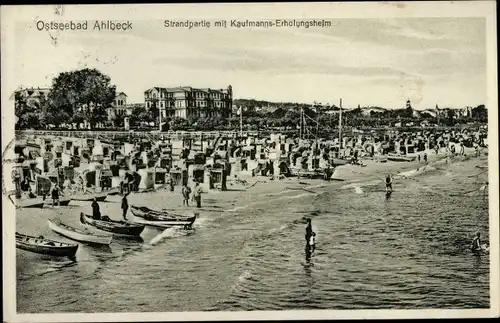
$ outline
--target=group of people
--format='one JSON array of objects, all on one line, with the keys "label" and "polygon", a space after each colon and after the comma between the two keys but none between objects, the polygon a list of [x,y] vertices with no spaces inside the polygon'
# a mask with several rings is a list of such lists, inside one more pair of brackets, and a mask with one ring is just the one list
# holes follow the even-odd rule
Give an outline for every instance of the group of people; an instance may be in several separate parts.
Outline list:
[{"label": "group of people", "polygon": [[[96,220],[101,220],[102,218],[99,203],[98,203],[96,198],[94,198],[92,204],[91,203],[92,211],[92,218]],[[125,193],[123,196],[121,204],[122,214],[123,219],[127,222],[127,215],[129,206],[127,196],[128,198],[129,193]]]},{"label": "group of people", "polygon": [[[202,189],[198,182],[195,182],[195,186],[193,192],[193,196],[192,194],[191,200],[196,202],[196,205],[199,209],[201,206],[201,197]],[[191,194],[192,191],[190,187],[185,184],[184,184],[181,191],[183,198],[183,206],[189,206],[189,202]]]},{"label": "group of people", "polygon": [[[122,216],[125,221],[127,221],[127,215],[129,207],[128,200],[129,191],[125,191],[123,194],[122,200],[121,202]],[[192,198],[196,203],[197,207],[200,208],[201,206],[201,195],[202,191],[201,187],[198,182],[195,183],[194,192]],[[97,220],[101,220],[102,216],[101,217],[100,207],[95,197],[91,205],[92,209],[92,217]],[[191,194],[191,188],[184,184],[182,188],[183,202],[183,206],[189,206],[189,201]]]},{"label": "group of people", "polygon": [[124,178],[120,184],[120,192],[122,195],[129,194],[130,192],[135,190],[136,183],[134,175],[129,172],[127,172],[124,176]]},{"label": "group of people", "polygon": [[[428,159],[427,153],[424,152],[423,157],[423,162],[426,163],[427,163]],[[417,159],[419,163],[421,162],[421,158],[420,154],[417,154]]]}]

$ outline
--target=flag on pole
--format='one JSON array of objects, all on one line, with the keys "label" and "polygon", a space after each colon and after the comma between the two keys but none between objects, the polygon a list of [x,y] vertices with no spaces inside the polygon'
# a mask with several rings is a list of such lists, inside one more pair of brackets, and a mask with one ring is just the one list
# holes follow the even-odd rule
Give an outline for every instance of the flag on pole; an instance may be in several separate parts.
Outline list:
[{"label": "flag on pole", "polygon": [[239,106],[237,112],[236,113],[239,117],[242,113],[242,106]]}]

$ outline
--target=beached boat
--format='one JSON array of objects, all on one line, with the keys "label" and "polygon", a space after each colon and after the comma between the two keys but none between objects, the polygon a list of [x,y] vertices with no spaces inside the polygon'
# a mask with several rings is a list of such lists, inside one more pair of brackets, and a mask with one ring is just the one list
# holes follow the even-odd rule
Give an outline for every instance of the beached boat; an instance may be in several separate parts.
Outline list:
[{"label": "beached boat", "polygon": [[190,222],[195,220],[196,216],[194,213],[193,216],[189,216],[171,213],[164,211],[159,211],[153,210],[143,206],[137,206],[131,205],[131,210],[132,214],[138,217],[144,218],[145,220],[152,221],[167,221],[174,222],[172,221]]},{"label": "beached boat", "polygon": [[388,154],[387,156],[387,160],[392,161],[409,162],[411,162],[415,160],[415,157],[407,156],[392,154]]},{"label": "beached boat", "polygon": [[30,236],[22,234],[16,232],[16,247],[23,250],[30,251],[35,253],[48,255],[74,258],[75,255],[78,248],[78,244],[70,244],[44,238],[43,236],[37,237]]},{"label": "beached boat", "polygon": [[136,218],[132,220],[133,222],[138,224],[152,226],[160,229],[164,229],[174,227],[183,227],[184,229],[188,229],[192,228],[193,223],[195,222],[196,216],[194,216],[192,220],[188,221],[169,220],[163,221],[151,221],[140,218]]},{"label": "beached boat", "polygon": [[140,224],[122,221],[108,220],[98,220],[94,219],[89,215],[81,213],[80,220],[83,224],[87,224],[100,230],[113,233],[113,235],[139,237],[143,230],[144,230],[145,226],[144,224]]},{"label": "beached boat", "polygon": [[45,201],[41,198],[31,198],[27,199],[25,198],[17,199],[11,195],[9,197],[12,202],[15,206],[17,208],[42,208],[45,203]]},{"label": "beached boat", "polygon": [[118,188],[113,188],[111,189],[106,191],[107,195],[111,196],[115,195],[119,195],[120,193],[120,189]]},{"label": "beached boat", "polygon": [[[69,204],[72,199],[70,198],[63,198],[59,200],[59,205],[61,206],[65,206],[69,205]],[[46,199],[44,203],[45,205],[50,206],[52,205],[52,199]]]},{"label": "beached boat", "polygon": [[85,193],[72,195],[71,199],[78,201],[93,201],[94,197],[97,201],[103,201],[107,198],[108,194],[109,193],[102,192],[104,193]]},{"label": "beached boat", "polygon": [[334,172],[335,168],[331,167],[333,168],[327,169],[323,169],[307,170],[295,168],[291,168],[290,171],[290,175],[299,177],[313,179],[330,179]]},{"label": "beached boat", "polygon": [[331,158],[330,161],[331,164],[336,166],[339,165],[345,165],[350,163],[351,162],[350,159]]},{"label": "beached boat", "polygon": [[103,235],[105,234],[98,234],[85,230],[78,229],[67,225],[56,219],[53,220],[48,220],[49,226],[52,230],[70,239],[81,242],[85,242],[94,244],[98,244],[109,245],[112,239],[112,234]]}]

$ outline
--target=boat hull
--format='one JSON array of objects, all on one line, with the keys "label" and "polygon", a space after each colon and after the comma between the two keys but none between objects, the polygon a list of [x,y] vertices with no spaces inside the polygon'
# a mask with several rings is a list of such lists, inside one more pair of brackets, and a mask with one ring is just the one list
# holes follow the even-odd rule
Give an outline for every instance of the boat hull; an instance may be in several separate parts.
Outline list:
[{"label": "boat hull", "polygon": [[94,198],[98,201],[103,201],[107,198],[108,194],[107,193],[103,194],[102,193],[98,194],[81,194],[72,196],[72,199],[78,201],[93,201],[94,199]]},{"label": "boat hull", "polygon": [[[66,199],[62,199],[59,201],[59,205],[62,206],[68,206],[71,200],[71,198],[64,198]],[[48,206],[52,206],[52,199],[51,201],[50,199],[45,201],[44,205]]]},{"label": "boat hull", "polygon": [[131,206],[131,211],[134,216],[142,218],[145,220],[154,222],[158,221],[177,222],[192,222],[196,219],[196,215],[190,216],[185,216],[176,214],[172,214],[167,212],[163,212],[152,210],[146,207]]},{"label": "boat hull", "polygon": [[[16,234],[16,248],[23,250],[41,254],[53,256],[74,258],[78,248],[78,244],[68,244],[52,240],[46,239],[42,237],[38,237],[38,238],[17,233]],[[50,242],[54,245],[49,245]]]},{"label": "boat hull", "polygon": [[392,155],[387,155],[387,160],[391,161],[406,162],[411,162],[415,160],[415,158],[413,157],[404,156]]},{"label": "boat hull", "polygon": [[139,218],[137,220],[137,218],[133,220],[134,223],[146,225],[161,229],[164,229],[174,227],[178,227],[191,228],[194,222],[194,220],[190,221],[150,221]]},{"label": "boat hull", "polygon": [[11,194],[9,197],[12,202],[15,206],[17,208],[43,208],[43,207],[46,202],[40,198],[26,199],[15,199]]},{"label": "boat hull", "polygon": [[92,244],[109,245],[112,239],[112,235],[100,235],[94,234],[73,228],[66,225],[60,222],[52,220],[48,220],[49,228],[61,235],[73,240]]},{"label": "boat hull", "polygon": [[141,224],[137,224],[126,222],[116,221],[110,220],[112,221],[94,220],[91,216],[81,213],[80,219],[82,223],[87,224],[99,230],[109,232],[113,234],[113,235],[122,236],[139,237],[146,225]]}]

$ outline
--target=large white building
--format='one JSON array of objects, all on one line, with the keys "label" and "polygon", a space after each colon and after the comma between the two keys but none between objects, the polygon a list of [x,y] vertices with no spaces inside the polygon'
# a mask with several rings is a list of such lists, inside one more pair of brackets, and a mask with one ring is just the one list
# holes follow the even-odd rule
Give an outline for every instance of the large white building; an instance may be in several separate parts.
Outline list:
[{"label": "large white building", "polygon": [[154,107],[158,108],[162,118],[173,117],[188,118],[193,116],[200,117],[207,117],[226,118],[231,117],[233,96],[231,85],[224,89],[195,88],[187,86],[182,87],[167,88],[161,87],[154,87],[144,92],[145,101],[147,109]]}]

